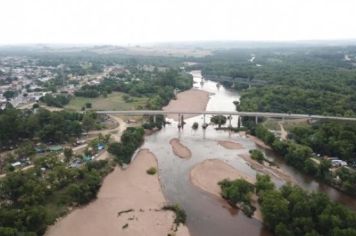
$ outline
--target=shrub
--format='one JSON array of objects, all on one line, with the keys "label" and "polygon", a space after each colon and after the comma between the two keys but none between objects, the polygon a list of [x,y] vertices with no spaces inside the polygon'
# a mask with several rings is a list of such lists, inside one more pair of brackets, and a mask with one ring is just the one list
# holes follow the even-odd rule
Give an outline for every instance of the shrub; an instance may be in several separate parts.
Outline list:
[{"label": "shrub", "polygon": [[263,153],[259,150],[255,149],[256,150],[251,150],[249,151],[251,155],[251,157],[254,161],[255,160],[260,163],[264,163],[263,162],[265,158]]},{"label": "shrub", "polygon": [[150,175],[155,175],[157,173],[157,169],[155,167],[151,167],[145,172]]},{"label": "shrub", "polygon": [[179,205],[175,204],[176,205],[167,205],[162,208],[162,210],[169,210],[174,212],[176,217],[175,218],[174,223],[175,223],[177,227],[182,223],[183,225],[186,221],[186,217],[187,217],[185,212]]}]

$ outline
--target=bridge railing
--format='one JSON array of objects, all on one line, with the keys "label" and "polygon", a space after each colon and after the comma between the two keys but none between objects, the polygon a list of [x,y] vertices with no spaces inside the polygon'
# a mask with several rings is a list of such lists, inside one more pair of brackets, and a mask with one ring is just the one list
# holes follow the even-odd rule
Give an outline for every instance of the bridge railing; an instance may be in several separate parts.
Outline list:
[{"label": "bridge railing", "polygon": [[356,121],[356,117],[348,117],[326,116],[319,115],[299,114],[282,113],[260,112],[251,112],[229,111],[177,111],[149,110],[132,110],[130,111],[96,111],[96,113],[101,114],[115,114],[129,116],[152,115],[163,115],[178,114],[183,115],[187,114],[194,115],[229,115],[234,116],[257,117],[280,118],[301,119],[299,118],[316,119],[335,120],[352,121]]}]

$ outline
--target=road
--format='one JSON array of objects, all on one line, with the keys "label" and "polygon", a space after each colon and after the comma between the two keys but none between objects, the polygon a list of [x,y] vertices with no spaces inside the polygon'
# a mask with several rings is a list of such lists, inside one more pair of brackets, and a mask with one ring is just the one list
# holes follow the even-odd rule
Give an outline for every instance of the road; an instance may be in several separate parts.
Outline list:
[{"label": "road", "polygon": [[[121,137],[122,133],[126,130],[127,126],[127,123],[122,120],[122,119],[118,117],[113,115],[108,115],[119,124],[119,125],[112,129],[98,130],[88,132],[88,135],[98,135],[100,134],[105,135],[110,134],[114,141],[116,142],[120,142]],[[109,155],[106,150],[105,151],[99,154],[99,156],[95,159],[103,160],[101,159],[106,159]],[[89,145],[87,144],[83,144],[74,148],[73,149],[74,152],[78,152],[84,149]],[[86,140],[88,141],[91,140],[90,138]],[[94,139],[95,137],[91,138]]]},{"label": "road", "polygon": [[282,122],[278,122],[279,126],[280,126],[281,134],[281,139],[283,140],[287,140],[288,134],[289,133],[285,130]]}]

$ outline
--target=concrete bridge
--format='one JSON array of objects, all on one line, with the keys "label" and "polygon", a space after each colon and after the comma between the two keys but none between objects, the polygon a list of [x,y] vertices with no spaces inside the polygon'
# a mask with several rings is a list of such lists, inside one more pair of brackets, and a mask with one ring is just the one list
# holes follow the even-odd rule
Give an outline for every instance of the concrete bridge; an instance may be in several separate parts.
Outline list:
[{"label": "concrete bridge", "polygon": [[281,113],[256,112],[251,112],[229,111],[200,111],[202,112],[196,111],[173,111],[151,110],[132,110],[128,111],[96,111],[97,114],[113,114],[129,116],[152,115],[152,116],[157,115],[171,115],[169,114],[178,115],[185,115],[189,114],[198,115],[221,115],[232,116],[255,117],[278,118],[299,119],[303,118],[312,119],[330,120],[351,121],[356,121],[356,117],[349,117],[327,116],[317,115],[303,114]]},{"label": "concrete bridge", "polygon": [[[135,116],[148,115],[153,116],[155,121],[157,115],[164,115],[162,116],[171,115],[178,115],[179,126],[184,126],[184,115],[203,115],[204,120],[204,124],[206,124],[205,120],[207,115],[222,115],[230,117],[234,116],[245,117],[255,117],[256,123],[258,123],[258,118],[261,117],[270,118],[293,119],[312,119],[325,120],[348,121],[356,121],[356,117],[348,117],[326,116],[318,115],[302,114],[280,113],[256,112],[251,112],[229,111],[174,111],[152,110],[133,110],[129,111],[96,111],[97,114],[114,114],[128,116]],[[229,126],[231,126],[231,119],[229,119]]]}]

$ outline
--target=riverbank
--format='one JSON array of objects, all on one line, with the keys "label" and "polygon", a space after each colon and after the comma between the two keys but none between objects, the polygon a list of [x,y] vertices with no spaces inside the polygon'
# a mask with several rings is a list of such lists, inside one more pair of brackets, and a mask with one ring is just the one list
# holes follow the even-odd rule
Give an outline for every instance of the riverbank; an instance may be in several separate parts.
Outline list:
[{"label": "riverbank", "polygon": [[188,148],[180,142],[180,140],[176,138],[174,138],[169,141],[171,142],[169,142],[172,148],[173,153],[177,156],[183,159],[190,159],[192,155],[192,154],[189,148]]},{"label": "riverbank", "polygon": [[[145,172],[151,167],[157,168],[157,161],[155,156],[147,148],[139,151],[137,155],[128,168],[124,170],[118,167],[104,179],[103,183],[96,200],[84,207],[76,209],[49,228],[46,234],[48,236],[60,236],[65,235],[72,236],[90,236],[103,235],[107,236],[126,235],[160,235],[165,236],[172,232],[174,216],[172,212],[160,210],[166,203],[159,180],[158,175],[149,175]],[[176,235],[185,236],[190,234],[186,226],[180,226]]]},{"label": "riverbank", "polygon": [[[195,165],[190,172],[190,179],[193,185],[221,199],[222,199],[220,186],[217,184],[224,179],[234,180],[240,178],[245,180],[252,184],[255,184],[257,178],[252,178],[238,171],[233,167],[221,160],[217,159],[209,159]],[[256,211],[252,217],[262,222],[262,215],[260,211],[259,206],[257,202],[257,197],[254,196],[252,199],[252,204],[256,207]]]},{"label": "riverbank", "polygon": [[251,168],[262,174],[264,174],[272,176],[282,181],[286,182],[295,183],[294,179],[284,171],[279,168],[276,166],[269,165],[268,163],[264,161],[263,164],[260,163],[255,160],[252,159],[250,154],[248,153],[244,154],[240,154],[239,156],[245,160]]},{"label": "riverbank", "polygon": [[[189,90],[178,93],[176,99],[174,100],[172,99],[167,106],[163,107],[164,112],[165,111],[171,111],[194,112],[201,112],[205,111],[209,100],[209,93],[206,91],[194,89]],[[169,114],[166,118],[173,119],[176,121],[178,120],[178,115]],[[197,115],[192,114],[188,114],[183,116],[185,117],[183,118],[190,118],[195,116]]]},{"label": "riverbank", "polygon": [[251,141],[255,143],[256,145],[265,149],[272,150],[272,148],[266,144],[260,139],[255,136],[249,134],[248,136],[247,134],[247,138]]}]

